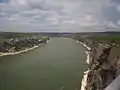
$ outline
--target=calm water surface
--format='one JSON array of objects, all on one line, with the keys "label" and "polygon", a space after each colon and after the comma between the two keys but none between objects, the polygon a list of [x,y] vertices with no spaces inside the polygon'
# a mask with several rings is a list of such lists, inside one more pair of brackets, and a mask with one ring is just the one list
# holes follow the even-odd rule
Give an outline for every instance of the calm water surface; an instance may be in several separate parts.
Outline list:
[{"label": "calm water surface", "polygon": [[86,57],[85,52],[86,49],[80,44],[72,40],[68,40],[61,38],[51,38],[51,40],[46,44],[38,48],[28,52],[12,56],[8,56],[0,57],[0,90],[75,90],[75,88],[79,89],[81,80],[83,75],[83,73],[86,67],[85,64]]}]

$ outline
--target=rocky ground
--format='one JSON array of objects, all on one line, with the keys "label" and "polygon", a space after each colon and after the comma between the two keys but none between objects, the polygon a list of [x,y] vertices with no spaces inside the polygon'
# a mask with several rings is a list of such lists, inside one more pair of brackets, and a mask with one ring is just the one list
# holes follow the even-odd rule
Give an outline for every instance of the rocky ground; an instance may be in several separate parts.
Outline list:
[{"label": "rocky ground", "polygon": [[107,87],[105,86],[108,86],[120,73],[120,48],[118,47],[112,46],[114,45],[109,45],[97,43],[95,43],[91,45],[91,50],[89,51],[90,53],[90,58],[91,56],[90,63],[87,65],[89,66],[87,72],[88,77],[87,75],[86,87],[85,85],[84,90],[105,90],[103,89]]},{"label": "rocky ground", "polygon": [[103,90],[120,74],[120,40],[119,42],[120,38],[119,35],[111,33],[112,34],[104,34],[104,35],[99,33],[100,34],[91,35],[89,38],[87,33],[86,36],[82,34],[75,34],[71,37],[74,39],[83,43],[87,46],[91,48],[92,49],[87,51],[88,58],[87,62],[86,62],[88,66],[88,70],[86,70],[82,81],[81,90]]}]

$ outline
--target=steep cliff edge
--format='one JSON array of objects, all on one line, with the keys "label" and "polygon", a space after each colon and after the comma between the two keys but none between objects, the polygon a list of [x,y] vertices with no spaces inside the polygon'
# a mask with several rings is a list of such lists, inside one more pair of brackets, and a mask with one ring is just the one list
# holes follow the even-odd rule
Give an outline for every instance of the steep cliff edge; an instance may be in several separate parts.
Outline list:
[{"label": "steep cliff edge", "polygon": [[91,46],[91,50],[88,51],[90,59],[89,57],[89,63],[87,63],[88,65],[88,70],[86,71],[84,76],[82,82],[81,90],[104,90],[104,88],[110,84],[120,73],[120,57],[119,59],[120,55],[120,48],[112,46],[113,45],[105,45],[98,43],[100,44],[93,45]]}]

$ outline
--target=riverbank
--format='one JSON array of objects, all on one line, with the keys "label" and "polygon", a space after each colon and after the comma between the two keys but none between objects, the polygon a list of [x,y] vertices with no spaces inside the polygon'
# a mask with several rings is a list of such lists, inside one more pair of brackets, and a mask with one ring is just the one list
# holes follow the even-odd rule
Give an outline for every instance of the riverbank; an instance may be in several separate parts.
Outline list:
[{"label": "riverbank", "polygon": [[[90,72],[89,68],[88,70],[84,72],[84,74],[83,78],[81,82],[81,90],[86,90],[87,82],[88,84],[87,78],[88,80],[88,73]],[[78,41],[75,42],[82,44],[86,49],[87,47],[87,51],[85,52],[87,55],[87,57],[86,64],[89,65],[91,60],[90,53],[91,47],[88,46],[82,42]]]},{"label": "riverbank", "polygon": [[[1,57],[1,61],[0,64],[2,71],[0,72],[4,74],[4,75],[2,80],[5,81],[5,78],[8,83],[6,84],[7,83],[1,81],[2,85],[0,90],[4,89],[4,88],[8,90],[15,90],[13,89],[20,90],[26,90],[26,86],[28,90],[30,89],[32,90],[36,89],[43,90],[57,90],[55,89],[61,90],[59,89],[68,90],[75,90],[73,89],[79,90],[80,86],[80,82],[82,78],[83,74],[84,71],[86,67],[85,64],[86,57],[85,52],[86,48],[85,48],[80,44],[72,40],[64,40],[63,38],[57,37],[52,37],[48,42],[48,43],[34,50],[24,53],[12,56],[7,56]],[[34,81],[38,83],[35,84],[33,84],[35,83],[30,81]],[[27,79],[24,78],[27,76]],[[21,84],[22,82],[22,86],[21,88]],[[59,76],[59,80],[58,78]]]},{"label": "riverbank", "polygon": [[[81,89],[79,90],[86,90],[87,85],[88,83],[87,78],[88,80],[88,75],[90,71],[89,68],[88,70],[84,72],[84,74],[83,78],[81,82]],[[87,54],[87,57],[86,64],[89,65],[91,60],[91,54],[90,56],[91,51],[90,53],[91,47],[88,46],[82,42],[78,41],[74,39],[71,40],[74,40],[78,43],[82,44],[87,50],[85,53]],[[69,38],[63,38],[67,40]]]},{"label": "riverbank", "polygon": [[18,51],[18,52],[6,53],[0,53],[0,57],[5,56],[9,56],[18,54],[23,53],[29,51],[30,51],[39,47],[43,45],[43,42],[42,44],[34,46],[30,48],[26,48],[25,50]]},{"label": "riverbank", "polygon": [[[88,84],[89,73],[92,71],[88,68],[87,71],[84,72],[84,74],[83,78],[81,82],[81,89],[79,90],[88,90],[86,88]],[[91,47],[88,46],[82,42],[78,41],[79,40],[71,39],[74,40],[78,43],[82,44],[87,50],[86,52],[85,50],[85,52],[87,56],[86,64],[89,65],[92,59],[91,54]],[[63,39],[67,39],[69,38],[65,38]]]},{"label": "riverbank", "polygon": [[4,39],[0,41],[0,56],[14,55],[29,51],[34,49],[37,48],[43,44],[48,42],[49,38],[50,37],[45,36],[47,37],[34,36],[30,36],[32,37],[26,37],[12,38]]},{"label": "riverbank", "polygon": [[82,44],[87,50],[85,53],[87,54],[87,58],[86,63],[89,64],[90,62],[90,57],[91,59],[90,54],[91,47],[88,46],[82,42],[78,41],[75,42]]},{"label": "riverbank", "polygon": [[119,59],[120,55],[120,48],[105,44],[97,43],[99,45],[92,45],[92,49],[90,50],[88,54],[89,56],[89,63],[87,63],[88,65],[88,70],[86,71],[82,81],[81,90],[103,90],[117,77],[120,73],[120,69],[119,71],[120,66],[119,62],[120,58]]}]

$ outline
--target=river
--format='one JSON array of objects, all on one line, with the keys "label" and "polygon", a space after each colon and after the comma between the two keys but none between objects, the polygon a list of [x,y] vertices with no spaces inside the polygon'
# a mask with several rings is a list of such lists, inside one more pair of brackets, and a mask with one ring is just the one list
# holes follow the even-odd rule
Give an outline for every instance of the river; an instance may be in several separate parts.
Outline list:
[{"label": "river", "polygon": [[79,90],[80,88],[80,83],[84,74],[83,72],[84,72],[86,67],[85,62],[86,58],[85,51],[87,49],[80,44],[71,39],[57,38],[51,38],[49,42],[46,44],[42,45],[42,46],[31,51],[12,56],[8,56],[0,57],[0,90],[76,90],[74,89]]}]

